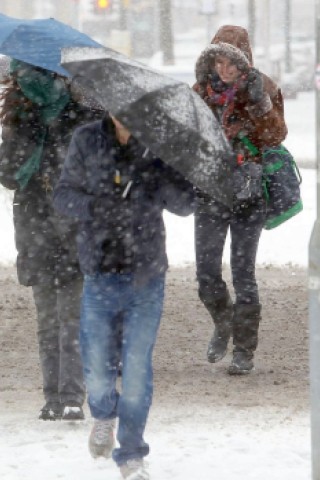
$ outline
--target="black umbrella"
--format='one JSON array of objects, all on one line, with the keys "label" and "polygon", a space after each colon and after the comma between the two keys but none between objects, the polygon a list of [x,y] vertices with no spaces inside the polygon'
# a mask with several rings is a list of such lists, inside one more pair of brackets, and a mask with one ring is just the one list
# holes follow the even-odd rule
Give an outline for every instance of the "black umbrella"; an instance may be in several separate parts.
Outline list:
[{"label": "black umbrella", "polygon": [[70,72],[85,89],[90,91],[96,100],[130,130],[133,135],[137,138],[156,155],[179,171],[196,186],[217,200],[227,205],[232,205],[232,181],[231,170],[232,166],[230,146],[213,114],[202,99],[186,84],[175,80],[108,48],[81,50],[81,57],[77,59],[77,52],[72,49],[63,50],[62,57],[63,67]]}]

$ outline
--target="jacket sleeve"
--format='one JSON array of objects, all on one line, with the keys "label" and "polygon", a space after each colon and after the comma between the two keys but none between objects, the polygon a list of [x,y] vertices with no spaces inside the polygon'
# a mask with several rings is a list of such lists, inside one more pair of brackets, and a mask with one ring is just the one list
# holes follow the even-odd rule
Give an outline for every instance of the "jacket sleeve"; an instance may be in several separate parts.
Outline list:
[{"label": "jacket sleeve", "polygon": [[181,216],[187,216],[194,212],[195,206],[195,190],[192,184],[187,180],[177,171],[168,165],[164,164],[160,182],[160,197],[164,208],[174,214]]},{"label": "jacket sleeve", "polygon": [[254,125],[254,133],[251,138],[253,143],[258,147],[267,146],[277,146],[284,140],[287,134],[287,128],[284,117],[284,107],[282,94],[280,90],[271,79],[264,75],[263,74],[264,82],[265,96],[261,103],[247,108],[248,110],[250,120]]},{"label": "jacket sleeve", "polygon": [[[130,150],[131,157],[137,167],[149,170],[147,176],[152,190],[156,183],[159,187],[159,196],[163,207],[172,213],[182,216],[186,216],[194,212],[195,204],[194,206],[195,196],[192,184],[188,181],[176,170],[166,164],[152,153],[149,149],[140,144],[135,138],[131,137],[128,143]],[[155,180],[154,185],[152,180]]]},{"label": "jacket sleeve", "polygon": [[18,183],[15,179],[15,174],[28,157],[35,145],[32,141],[32,139],[28,139],[21,134],[17,127],[13,126],[3,126],[2,131],[2,142],[0,146],[0,183],[6,188],[13,190],[17,189],[19,187]]},{"label": "jacket sleeve", "polygon": [[54,207],[60,214],[84,221],[92,219],[91,211],[91,207],[94,199],[93,195],[88,194],[86,190],[86,174],[84,162],[84,153],[82,152],[80,139],[81,135],[77,129],[73,135],[71,140],[60,178],[54,190],[53,197],[53,203]]}]

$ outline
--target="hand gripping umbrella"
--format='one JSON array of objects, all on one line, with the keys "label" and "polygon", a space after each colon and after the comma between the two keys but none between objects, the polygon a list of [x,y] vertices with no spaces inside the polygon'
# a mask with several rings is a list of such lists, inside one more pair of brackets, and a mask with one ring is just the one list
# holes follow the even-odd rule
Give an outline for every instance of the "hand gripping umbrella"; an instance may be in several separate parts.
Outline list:
[{"label": "hand gripping umbrella", "polygon": [[19,19],[0,14],[0,54],[52,71],[65,76],[71,76],[61,65],[61,49],[65,47],[101,47],[101,45],[86,35],[62,23],[51,18],[47,19],[43,19],[29,20]]},{"label": "hand gripping umbrella", "polygon": [[137,138],[156,155],[179,171],[197,187],[217,200],[231,207],[232,201],[232,179],[231,170],[232,166],[230,146],[213,114],[202,99],[186,84],[175,80],[108,48],[83,50],[80,55],[72,49],[65,49],[62,54],[62,63],[65,69],[107,110],[129,129],[133,135]]}]

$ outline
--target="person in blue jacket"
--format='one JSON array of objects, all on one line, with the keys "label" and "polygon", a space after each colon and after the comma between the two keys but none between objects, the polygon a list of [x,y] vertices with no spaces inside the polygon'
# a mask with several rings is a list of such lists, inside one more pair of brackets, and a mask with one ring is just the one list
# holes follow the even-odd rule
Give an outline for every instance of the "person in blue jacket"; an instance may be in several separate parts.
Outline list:
[{"label": "person in blue jacket", "polygon": [[[119,467],[123,478],[137,479],[149,479],[143,459],[149,452],[149,447],[143,437],[153,393],[152,355],[163,307],[165,274],[168,267],[165,243],[165,229],[163,219],[163,209],[184,216],[192,214],[194,206],[194,187],[176,171],[154,156],[138,142],[118,120],[106,113],[105,119],[81,127],[74,132],[60,179],[54,191],[54,206],[59,213],[73,218],[79,223],[77,239],[80,265],[84,276],[84,285],[80,325],[80,342],[89,407],[95,422],[89,439],[89,450],[93,457],[112,456]],[[118,365],[122,362],[122,385],[120,394],[116,387]],[[117,435],[119,447],[115,449],[114,434],[116,417],[119,421]]]}]

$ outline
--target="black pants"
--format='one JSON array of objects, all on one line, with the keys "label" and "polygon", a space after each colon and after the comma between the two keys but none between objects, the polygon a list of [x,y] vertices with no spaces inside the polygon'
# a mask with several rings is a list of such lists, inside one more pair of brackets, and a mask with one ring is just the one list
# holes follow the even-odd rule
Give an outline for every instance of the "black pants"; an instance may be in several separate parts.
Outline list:
[{"label": "black pants", "polygon": [[198,197],[195,218],[195,235],[197,274],[200,298],[215,301],[225,297],[227,289],[226,284],[222,277],[222,256],[228,230],[230,227],[231,241],[231,263],[232,277],[236,298],[236,304],[259,304],[258,288],[255,276],[255,268],[256,256],[259,240],[265,219],[265,201],[232,211],[222,204],[215,202],[207,197]]},{"label": "black pants", "polygon": [[43,380],[43,390],[46,401],[66,403],[72,401],[83,404],[85,396],[85,390],[83,378],[83,369],[80,355],[79,338],[80,304],[82,293],[83,281],[79,278],[57,289],[54,285],[36,285],[32,287],[37,312],[39,353]]}]

